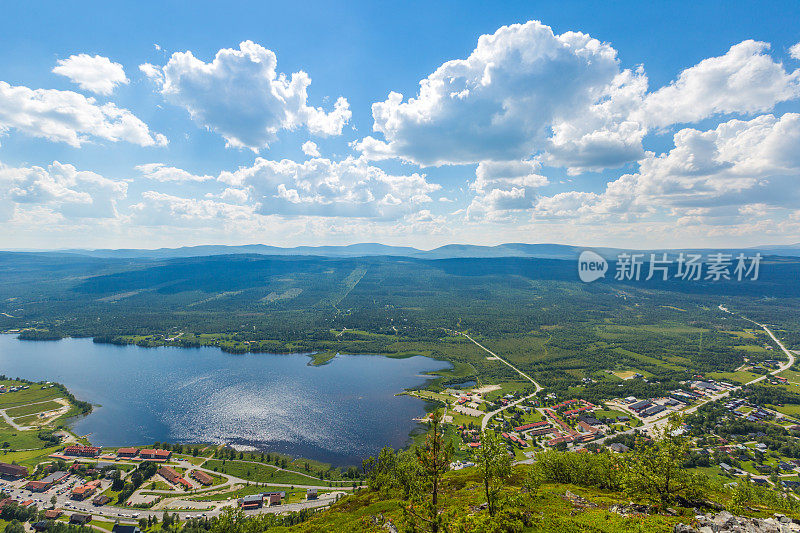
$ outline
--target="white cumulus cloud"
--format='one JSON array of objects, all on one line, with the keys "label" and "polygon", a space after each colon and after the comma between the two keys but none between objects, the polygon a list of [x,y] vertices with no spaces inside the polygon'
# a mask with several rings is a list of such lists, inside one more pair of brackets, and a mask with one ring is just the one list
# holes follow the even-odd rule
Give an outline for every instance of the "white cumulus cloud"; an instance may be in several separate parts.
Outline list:
[{"label": "white cumulus cloud", "polygon": [[790,55],[793,59],[800,60],[800,42],[796,44],[789,48],[789,51]]},{"label": "white cumulus cloud", "polygon": [[418,96],[405,100],[402,94],[391,92],[385,101],[372,104],[374,130],[384,135],[385,142],[368,137],[356,146],[370,158],[398,157],[424,165],[475,163],[482,160],[504,160],[523,159],[545,147],[549,129],[555,120],[572,116],[595,103],[620,72],[615,49],[583,33],[569,32],[556,36],[551,28],[536,21],[500,27],[494,34],[481,36],[475,49],[467,59],[448,61],[421,82]]},{"label": "white cumulus cloud", "polygon": [[160,163],[149,163],[149,164],[136,165],[135,169],[139,171],[145,178],[162,182],[201,182],[215,179],[210,175],[196,175],[182,169],[165,165]]},{"label": "white cumulus cloud", "polygon": [[706,59],[682,72],[675,81],[647,96],[642,109],[642,121],[657,127],[680,123],[691,123],[716,114],[737,113],[756,113],[770,110],[776,103],[800,97],[800,69],[788,73],[782,64],[773,60],[767,53],[770,47],[769,43],[748,40],[732,46],[725,55]]},{"label": "white cumulus cloud", "polygon": [[161,134],[152,132],[145,123],[126,109],[117,107],[113,102],[100,105],[93,99],[72,91],[33,89],[23,86],[13,86],[0,80],[0,133],[13,129],[27,135],[64,143],[78,147],[97,138],[114,142],[124,141],[143,146],[164,145],[168,144],[167,138]]},{"label": "white cumulus cloud", "polygon": [[314,157],[319,157],[320,153],[317,144],[310,140],[303,143],[302,148],[303,153],[309,156]]},{"label": "white cumulus cloud", "polygon": [[600,218],[625,218],[659,213],[674,217],[711,218],[733,218],[758,212],[765,213],[769,209],[792,209],[800,203],[800,135],[800,113],[787,113],[782,116],[762,115],[748,121],[735,119],[720,124],[714,129],[704,131],[688,128],[678,131],[674,136],[675,148],[661,155],[650,153],[642,160],[638,173],[624,175],[609,183],[602,194],[571,191],[537,199],[535,215],[541,218],[574,216],[589,220]]},{"label": "white cumulus cloud", "polygon": [[276,139],[279,130],[293,130],[304,126],[311,134],[326,135],[339,135],[352,116],[346,98],[339,97],[330,111],[308,105],[308,88],[312,80],[303,70],[289,75],[277,72],[277,58],[274,52],[250,41],[243,41],[237,49],[220,49],[210,64],[198,59],[190,51],[174,53],[163,67],[158,68],[150,64],[140,65],[142,72],[159,83],[161,92],[167,101],[185,108],[197,123],[223,136],[228,146],[251,149],[255,151],[265,148]]},{"label": "white cumulus cloud", "polygon": [[254,215],[252,207],[236,205],[211,199],[185,198],[150,190],[142,193],[141,200],[130,207],[132,222],[143,226],[196,227],[234,223],[249,223]]},{"label": "white cumulus cloud", "polygon": [[391,218],[407,213],[420,210],[422,206],[432,201],[429,194],[440,189],[441,185],[428,182],[425,176],[417,173],[406,175],[392,175],[370,164],[363,158],[349,157],[339,162],[324,158],[315,158],[302,162],[289,160],[273,161],[258,157],[252,166],[240,168],[233,172],[222,172],[219,177],[220,181],[237,189],[247,190],[249,198],[257,204],[257,212],[263,214],[366,217],[371,218]]},{"label": "white cumulus cloud", "polygon": [[130,83],[121,64],[113,62],[108,58],[99,55],[91,56],[87,54],[72,55],[66,59],[58,60],[57,65],[51,72],[67,77],[74,83],[78,84],[81,89],[107,96],[111,94],[117,85]]},{"label": "white cumulus cloud", "polygon": [[536,158],[549,166],[566,168],[571,175],[619,167],[644,158],[643,139],[652,129],[697,122],[718,114],[747,115],[769,111],[778,103],[800,97],[800,70],[789,71],[769,55],[770,44],[749,40],[734,45],[722,56],[708,58],[678,74],[674,82],[650,93],[644,66],[622,70],[614,47],[577,31],[558,35],[538,21],[500,27],[494,34],[482,35],[468,58],[447,61],[421,82],[418,94],[408,98],[397,92],[390,92],[386,100],[372,105],[373,129],[377,134],[353,143],[354,148],[371,160],[396,158],[426,166],[478,163],[482,161],[522,161]]},{"label": "white cumulus cloud", "polygon": [[127,196],[127,183],[108,179],[94,172],[76,170],[74,166],[55,161],[45,168],[37,166],[27,167],[12,167],[0,164],[0,212],[8,219],[18,209],[46,208],[50,212],[69,218],[117,218],[117,202]]}]

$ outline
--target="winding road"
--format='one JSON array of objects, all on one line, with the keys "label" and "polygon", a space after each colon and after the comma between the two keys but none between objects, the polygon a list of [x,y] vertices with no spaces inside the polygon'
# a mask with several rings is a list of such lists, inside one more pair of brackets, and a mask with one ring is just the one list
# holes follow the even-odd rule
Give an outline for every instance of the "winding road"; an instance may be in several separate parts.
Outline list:
[{"label": "winding road", "polygon": [[481,424],[481,430],[484,431],[492,417],[503,411],[524,401],[538,394],[543,388],[527,374],[518,369],[518,368],[481,344],[475,340],[465,332],[455,332],[464,336],[472,342],[495,358],[511,368],[535,386],[535,392],[498,409],[487,413],[483,418]]}]

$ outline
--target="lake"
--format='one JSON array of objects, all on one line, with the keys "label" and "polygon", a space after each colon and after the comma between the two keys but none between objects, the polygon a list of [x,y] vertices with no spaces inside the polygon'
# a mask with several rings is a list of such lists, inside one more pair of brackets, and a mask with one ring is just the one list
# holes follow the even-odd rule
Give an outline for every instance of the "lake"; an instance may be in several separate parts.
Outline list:
[{"label": "lake", "polygon": [[324,366],[308,366],[309,357],[301,354],[227,354],[216,348],[148,348],[93,343],[91,339],[66,339],[58,341],[21,341],[10,335],[0,335],[0,373],[13,377],[61,382],[78,398],[98,405],[92,413],[71,424],[76,433],[89,436],[92,443],[101,446],[142,445],[160,441],[188,443],[222,443],[267,451],[275,451],[341,465],[360,464],[362,459],[379,451],[382,446],[402,447],[409,441],[409,433],[418,426],[411,418],[425,414],[423,401],[397,393],[425,382],[424,372],[449,368],[450,364],[418,356],[399,360],[375,355],[338,355]]}]

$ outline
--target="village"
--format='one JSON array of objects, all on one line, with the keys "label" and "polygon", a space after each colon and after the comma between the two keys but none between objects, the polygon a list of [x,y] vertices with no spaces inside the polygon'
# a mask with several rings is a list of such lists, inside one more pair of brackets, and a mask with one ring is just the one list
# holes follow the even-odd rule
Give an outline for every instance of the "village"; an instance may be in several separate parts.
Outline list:
[{"label": "village", "polygon": [[91,445],[85,437],[77,436],[57,422],[77,410],[62,387],[48,382],[37,383],[0,379],[0,441],[5,440],[0,450],[0,519],[24,517],[35,531],[46,531],[56,521],[128,533],[139,531],[141,526],[168,515],[177,520],[215,517],[227,508],[240,508],[245,514],[282,513],[326,507],[353,490],[353,483],[320,479],[320,471],[312,472],[288,461],[287,457],[239,453],[214,445],[185,446],[164,444],[152,446],[100,447]]},{"label": "village", "polygon": [[[43,510],[43,520],[32,524],[34,530],[47,530],[49,521],[60,520],[75,524],[86,524],[96,520],[136,524],[141,520],[173,513],[180,519],[216,516],[224,507],[238,507],[249,514],[261,512],[286,512],[303,508],[314,508],[328,505],[346,493],[345,489],[332,489],[309,477],[306,485],[260,484],[229,475],[222,475],[212,469],[203,467],[203,458],[174,453],[167,449],[126,447],[115,449],[106,449],[74,443],[49,456],[50,461],[41,462],[32,470],[22,465],[0,462],[0,490],[6,497],[0,500],[0,514],[6,507]],[[122,502],[117,501],[122,488],[135,477],[144,473],[153,473],[138,482],[138,487]],[[230,495],[238,492],[245,494],[237,498]]]},{"label": "village", "polygon": [[[599,405],[577,398],[561,399],[550,393],[541,398],[530,394],[530,390],[511,390],[506,392],[502,385],[487,385],[465,389],[448,389],[436,394],[424,391],[419,395],[427,399],[440,401],[447,406],[443,421],[454,426],[461,440],[461,448],[466,451],[480,447],[480,435],[482,426],[495,430],[507,443],[509,454],[518,460],[530,459],[539,451],[550,449],[584,449],[592,442],[601,443],[614,435],[628,433],[637,429],[644,430],[673,413],[682,412],[699,402],[734,389],[734,384],[698,376],[696,380],[686,381],[685,388],[673,390],[663,397],[639,398],[632,396],[608,400]],[[621,444],[611,444],[613,451],[626,451],[627,447]],[[632,375],[633,380],[641,376]]]}]

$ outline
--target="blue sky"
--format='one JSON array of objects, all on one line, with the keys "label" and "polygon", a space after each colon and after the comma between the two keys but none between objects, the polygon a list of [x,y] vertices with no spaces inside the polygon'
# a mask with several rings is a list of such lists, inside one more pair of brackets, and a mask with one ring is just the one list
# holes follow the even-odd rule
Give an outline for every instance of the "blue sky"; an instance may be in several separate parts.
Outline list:
[{"label": "blue sky", "polygon": [[206,243],[333,244],[372,241],[429,248],[447,243],[555,242],[588,245],[690,247],[800,242],[800,35],[798,2],[610,2],[441,2],[268,3],[169,2],[107,3],[7,2],[0,18],[0,183],[0,248],[23,248],[176,246]]}]

